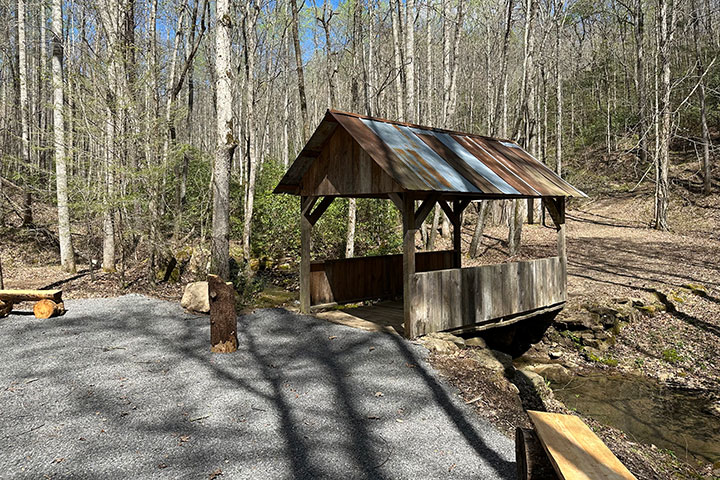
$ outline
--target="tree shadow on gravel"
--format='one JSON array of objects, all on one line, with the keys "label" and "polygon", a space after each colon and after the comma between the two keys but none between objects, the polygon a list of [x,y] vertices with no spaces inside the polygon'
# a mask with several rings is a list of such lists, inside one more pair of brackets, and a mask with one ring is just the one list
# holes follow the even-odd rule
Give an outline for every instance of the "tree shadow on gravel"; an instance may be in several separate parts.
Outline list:
[{"label": "tree shadow on gravel", "polygon": [[[514,478],[514,464],[489,445],[482,432],[427,368],[411,344],[393,335],[357,331],[277,308],[238,318],[239,350],[232,354],[210,354],[208,318],[192,316],[153,302],[136,296],[110,300],[90,315],[74,315],[72,301],[67,316],[41,322],[21,319],[0,343],[8,360],[8,374],[15,378],[37,377],[42,390],[32,390],[20,383],[37,402],[64,405],[56,416],[40,412],[34,415],[47,426],[16,440],[16,458],[51,427],[61,423],[67,436],[61,443],[50,443],[43,455],[53,455],[62,449],[68,462],[31,465],[28,471],[40,474],[117,475],[205,476],[219,468],[250,478],[388,478],[434,476],[476,476],[481,463],[494,478]],[[435,442],[451,451],[463,451],[466,464],[451,473],[428,445]],[[435,435],[423,432],[417,415],[426,415],[426,407],[434,404],[446,420],[430,425],[447,425]],[[35,426],[33,420],[17,418],[10,434]],[[0,395],[0,407],[12,413],[13,397]],[[53,339],[52,347],[43,344],[43,338]],[[54,362],[37,361],[51,356]],[[135,463],[122,460],[129,455]]]}]

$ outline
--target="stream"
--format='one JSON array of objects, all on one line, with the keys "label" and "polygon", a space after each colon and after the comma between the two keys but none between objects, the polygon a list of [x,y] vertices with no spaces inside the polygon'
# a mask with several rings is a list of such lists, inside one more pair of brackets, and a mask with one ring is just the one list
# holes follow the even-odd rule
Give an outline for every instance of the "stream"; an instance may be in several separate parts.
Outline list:
[{"label": "stream", "polygon": [[709,400],[696,392],[670,388],[644,377],[624,374],[607,375],[600,374],[589,376],[572,376],[568,378],[547,378],[554,393],[567,407],[607,425],[620,429],[632,440],[655,445],[660,448],[672,451],[678,459],[692,463],[692,457],[703,462],[715,462],[720,460],[720,417],[711,413]]}]

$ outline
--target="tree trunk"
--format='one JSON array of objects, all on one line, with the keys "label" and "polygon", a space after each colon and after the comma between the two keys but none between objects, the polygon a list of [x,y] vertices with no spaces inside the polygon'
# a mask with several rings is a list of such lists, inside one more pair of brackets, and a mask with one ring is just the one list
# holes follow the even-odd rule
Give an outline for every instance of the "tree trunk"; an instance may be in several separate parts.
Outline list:
[{"label": "tree trunk", "polygon": [[509,233],[508,237],[509,255],[512,256],[516,255],[519,251],[521,243],[522,230],[524,215],[523,206],[526,202],[519,200],[512,200],[512,213],[509,222]]},{"label": "tree trunk", "polygon": [[556,126],[555,149],[555,156],[556,162],[555,169],[557,176],[562,176],[562,138],[563,116],[562,83],[563,79],[560,64],[560,58],[561,52],[560,47],[561,27],[561,23],[558,19],[561,15],[564,20],[564,14],[558,14],[556,18],[556,38],[555,53],[556,57],[555,62],[556,88]]},{"label": "tree trunk", "polygon": [[211,271],[224,279],[229,279],[229,188],[230,170],[236,143],[234,136],[233,122],[231,76],[232,72],[231,57],[231,41],[232,17],[230,11],[229,0],[218,0],[216,4],[216,53],[215,64],[217,107],[216,128],[216,144],[215,159],[213,171],[213,202]]},{"label": "tree trunk", "polygon": [[406,91],[404,87],[403,80],[405,77],[405,66],[403,60],[403,54],[400,41],[402,35],[401,30],[399,6],[399,0],[390,0],[389,4],[392,23],[393,51],[393,56],[395,68],[396,110],[397,114],[397,120],[401,121],[405,121],[405,107]]},{"label": "tree trunk", "polygon": [[247,179],[245,191],[245,206],[243,222],[243,252],[247,274],[250,274],[251,244],[251,231],[254,208],[254,202],[258,160],[257,153],[255,110],[255,90],[256,42],[256,32],[257,10],[254,2],[246,2],[245,7],[243,27],[246,57],[245,56],[246,72],[245,103],[247,124]]},{"label": "tree trunk", "polygon": [[66,167],[63,92],[63,55],[62,0],[53,0],[52,9],[52,29],[53,45],[52,68],[53,90],[54,153],[55,157],[58,212],[58,224],[61,264],[62,268],[67,272],[74,273],[76,269],[71,235],[67,188],[68,190]]},{"label": "tree trunk", "polygon": [[405,20],[406,54],[405,59],[406,87],[408,107],[406,114],[406,120],[412,122],[419,122],[416,102],[415,87],[415,35],[414,37],[416,11],[414,0],[406,0],[405,9],[406,22]]},{"label": "tree trunk", "polygon": [[[225,283],[221,277],[214,275],[208,275],[208,292],[210,307],[211,353],[231,353],[236,351],[238,343],[237,332],[237,316],[235,306],[235,293],[231,283]],[[222,4],[224,0],[217,2]]]},{"label": "tree trunk", "polygon": [[322,26],[325,38],[326,61],[325,64],[327,78],[328,82],[329,104],[329,108],[336,108],[338,107],[335,95],[335,66],[333,60],[333,55],[331,45],[330,22],[334,14],[331,8],[328,15],[328,2],[325,0],[323,4],[322,17],[317,19]]},{"label": "tree trunk", "polygon": [[675,16],[673,0],[660,0],[659,11],[660,34],[659,53],[659,63],[662,68],[661,82],[662,88],[662,93],[658,130],[659,149],[657,157],[657,179],[655,195],[655,228],[664,231],[669,230],[668,219],[669,191],[668,173],[669,159],[669,150],[671,135],[671,117],[672,113],[670,108],[671,94],[671,79],[670,50],[675,22]]},{"label": "tree trunk", "polygon": [[31,225],[33,223],[32,206],[32,194],[30,188],[30,180],[28,177],[31,170],[29,118],[28,87],[27,60],[26,51],[27,51],[26,30],[25,31],[26,21],[25,0],[18,0],[17,5],[18,27],[18,54],[19,63],[18,67],[19,85],[21,128],[21,139],[22,147],[21,168],[24,173],[23,187],[22,222],[23,226]]},{"label": "tree trunk", "polygon": [[707,195],[711,193],[712,183],[710,156],[710,146],[711,142],[707,120],[706,107],[706,96],[704,76],[704,65],[698,41],[700,34],[699,29],[700,17],[700,13],[696,4],[696,0],[693,0],[694,20],[693,18],[695,56],[696,62],[696,70],[699,77],[698,90],[697,89],[700,106],[700,119],[702,134],[702,160],[703,182],[703,193]]},{"label": "tree trunk", "polygon": [[646,163],[648,154],[647,143],[648,132],[646,114],[646,107],[647,103],[646,94],[645,69],[644,48],[644,15],[643,11],[642,0],[637,0],[635,19],[636,64],[636,82],[638,109],[639,137],[638,147],[639,151],[639,157],[642,163]]},{"label": "tree trunk", "polygon": [[299,25],[297,0],[291,0],[291,12],[292,16],[291,29],[295,54],[296,68],[298,83],[298,87],[300,103],[300,107],[303,125],[303,142],[308,140],[310,133],[310,129],[305,90],[305,84],[301,48],[299,38]]},{"label": "tree trunk", "polygon": [[481,243],[487,213],[489,205],[489,201],[480,201],[475,203],[477,219],[473,235],[469,249],[469,256],[475,259],[478,255],[478,249]]}]

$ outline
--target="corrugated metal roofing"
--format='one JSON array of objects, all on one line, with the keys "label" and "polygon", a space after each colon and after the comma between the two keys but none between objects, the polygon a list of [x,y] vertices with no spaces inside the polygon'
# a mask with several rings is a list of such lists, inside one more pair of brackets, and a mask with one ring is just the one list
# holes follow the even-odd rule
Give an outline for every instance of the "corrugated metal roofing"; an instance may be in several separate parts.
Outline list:
[{"label": "corrugated metal roofing", "polygon": [[530,197],[585,196],[585,194],[565,181],[514,142],[476,135],[408,124],[332,110],[328,110],[322,122],[274,191],[298,194],[302,177],[315,159],[319,156],[326,141],[334,132],[336,128],[344,128],[375,162],[407,191],[434,191],[444,193],[460,193],[481,197],[485,195],[496,197]]}]

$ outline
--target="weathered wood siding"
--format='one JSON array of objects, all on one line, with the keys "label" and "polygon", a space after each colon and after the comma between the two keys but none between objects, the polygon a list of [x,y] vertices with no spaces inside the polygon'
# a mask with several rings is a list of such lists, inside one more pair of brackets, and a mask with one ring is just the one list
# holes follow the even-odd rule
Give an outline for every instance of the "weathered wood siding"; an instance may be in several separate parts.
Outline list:
[{"label": "weathered wood siding", "polygon": [[457,269],[451,269],[416,273],[412,280],[412,302],[411,317],[416,326],[415,331],[420,334],[463,327],[498,319],[554,305],[566,301],[566,288],[565,273],[559,256],[535,260]]},{"label": "weathered wood siding", "polygon": [[355,196],[383,194],[389,192],[401,192],[403,188],[379,166],[370,156],[350,135],[346,130],[338,127],[328,140],[317,158],[310,166],[301,181],[301,195],[321,196],[330,195],[348,195]]},{"label": "weathered wood siding", "polygon": [[[340,303],[370,299],[393,298],[403,295],[403,254],[361,257],[313,262],[310,267],[310,282],[311,304],[315,305],[335,302]],[[434,252],[416,252],[416,269],[421,272],[451,268],[453,267],[453,251],[438,251]]]}]

